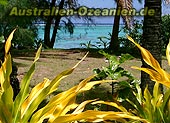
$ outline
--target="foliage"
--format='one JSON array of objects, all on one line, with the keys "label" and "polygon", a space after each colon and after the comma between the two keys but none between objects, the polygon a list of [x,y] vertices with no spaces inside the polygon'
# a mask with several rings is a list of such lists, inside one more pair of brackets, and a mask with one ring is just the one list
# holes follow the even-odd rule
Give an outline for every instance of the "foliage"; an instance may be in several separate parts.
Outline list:
[{"label": "foliage", "polygon": [[[40,56],[41,45],[37,52],[33,63],[21,82],[21,90],[13,102],[13,92],[12,88],[10,84],[10,80],[9,78],[12,71],[11,58],[11,54],[10,56],[9,50],[11,46],[11,42],[15,29],[10,35],[6,42],[5,49],[5,59],[0,69],[0,109],[0,123],[28,123],[26,122],[35,123],[35,122],[40,123],[46,119],[49,123],[63,123],[75,121],[101,122],[107,120],[115,120],[123,122],[126,122],[128,119],[134,121],[133,120],[147,122],[140,118],[135,116],[131,113],[128,113],[126,109],[113,102],[106,102],[102,101],[90,100],[85,101],[80,104],[76,104],[76,95],[83,92],[91,89],[94,85],[106,82],[113,82],[113,80],[109,81],[109,80],[94,81],[88,82],[95,76],[91,76],[83,80],[78,85],[73,87],[66,91],[60,93],[51,98],[49,102],[45,106],[38,110],[37,111],[38,106],[48,95],[52,93],[58,89],[59,82],[64,78],[71,74],[80,62],[82,62],[85,57],[72,68],[62,72],[58,75],[51,81],[46,78],[42,82],[38,84],[29,92],[29,84],[35,70],[35,65]],[[113,112],[89,110],[84,111],[85,106],[89,103],[94,104],[104,104],[109,105],[115,107],[121,111],[119,112]]]},{"label": "foliage", "polygon": [[1,0],[0,3],[2,5],[6,5],[7,4],[7,0]]},{"label": "foliage", "polygon": [[[86,43],[82,43],[79,45],[86,47],[84,48],[90,49],[94,48],[101,49],[101,48],[105,50],[108,49],[109,45],[110,38],[105,36],[99,36],[101,37],[97,37],[98,41],[92,44],[91,40]],[[109,36],[111,36],[110,33]]]},{"label": "foliage", "polygon": [[[141,43],[142,37],[142,28],[143,24],[142,24],[143,22],[142,21],[134,20],[133,25],[130,30],[126,28],[128,27],[124,26],[120,29],[119,33],[122,32],[125,34],[127,34],[137,41],[139,43]],[[111,35],[109,32],[108,36],[101,36],[97,38],[98,40],[95,44],[93,43],[92,45],[91,41],[90,41],[85,44],[86,43],[84,43],[80,45],[84,46],[89,49],[92,48],[96,48],[100,49],[103,48],[104,50],[109,48],[109,42],[111,39]],[[136,50],[135,46],[131,43],[129,43],[129,41],[124,35],[119,37],[120,48],[121,50],[119,51],[124,52],[128,53],[127,52],[132,54],[135,55],[134,52]]]},{"label": "foliage", "polygon": [[35,6],[35,5],[34,1],[24,0],[9,0],[7,4],[3,5],[0,5],[0,36],[4,36],[4,37],[6,40],[12,30],[14,29],[12,28],[18,28],[18,29],[15,34],[13,40],[14,47],[21,48],[32,47],[34,43],[34,40],[37,36],[37,29],[34,25],[33,23],[35,22],[36,18],[37,17],[31,16],[10,16],[9,14],[13,7],[16,7],[21,9],[23,8],[25,9],[30,7],[31,6]]},{"label": "foliage", "polygon": [[[112,89],[112,95],[115,92],[119,92],[119,95],[123,95],[121,96],[125,95],[121,93],[126,93],[128,97],[129,89],[131,89],[131,87],[132,83],[136,83],[137,80],[135,78],[130,72],[125,70],[121,65],[122,64],[126,61],[133,58],[131,55],[127,54],[123,54],[119,57],[112,55],[109,54],[104,52],[103,50],[100,50],[99,53],[105,56],[107,60],[108,64],[108,66],[106,67],[102,67],[101,71],[99,68],[95,69],[94,68],[94,72],[98,75],[93,79],[96,80],[102,80],[107,78],[108,80],[108,78],[114,80],[119,80],[119,82],[118,83],[111,83]],[[117,87],[115,90],[115,84],[117,85]]]},{"label": "foliage", "polygon": [[[142,37],[142,26],[143,26],[142,22],[138,21],[139,20],[134,20],[133,25],[133,26],[130,30],[125,27],[122,28],[123,32],[126,34],[127,34],[137,41],[139,43],[141,43]],[[122,49],[126,51],[131,51],[129,50],[133,51],[135,46],[133,44],[129,43],[128,39],[123,36],[121,37],[119,37],[119,41]]]},{"label": "foliage", "polygon": [[18,28],[14,36],[13,43],[14,45],[13,46],[18,49],[27,49],[34,48],[35,39],[37,36],[38,35],[34,32],[37,32],[36,26],[35,28],[31,30],[22,28]]},{"label": "foliage", "polygon": [[40,38],[36,38],[34,41],[34,48],[37,49],[42,45],[42,47],[46,48],[46,45],[44,44],[44,40],[43,40]]},{"label": "foliage", "polygon": [[67,22],[63,20],[62,23],[63,21],[64,25],[63,30],[64,28],[65,32],[69,32],[71,36],[74,32],[75,25],[71,22],[71,20],[69,18]]},{"label": "foliage", "polygon": [[91,40],[86,43],[80,43],[81,46],[84,47],[89,50],[93,48],[97,48],[97,46],[93,44],[92,44]]},{"label": "foliage", "polygon": [[[102,36],[98,37],[99,41],[95,43],[99,46],[96,47],[100,48],[101,46],[105,49],[108,49],[109,45],[110,38],[109,38],[105,36]],[[110,32],[109,35],[110,36],[111,36]]]},{"label": "foliage", "polygon": [[163,39],[162,37],[163,43],[163,47],[166,48],[167,44],[168,46],[170,35],[170,15],[165,15],[162,17],[161,30],[162,28],[162,33]]},{"label": "foliage", "polygon": [[[143,59],[151,68],[143,68],[133,67],[133,68],[144,71],[150,75],[151,80],[156,82],[153,91],[153,93],[150,93],[147,87],[145,89],[142,96],[141,87],[140,89],[139,85],[136,85],[136,91],[133,92],[133,97],[137,100],[135,101],[131,101],[130,99],[126,99],[135,109],[131,111],[138,116],[143,118],[147,120],[148,122],[153,123],[157,122],[158,123],[166,123],[170,122],[170,88],[169,90],[170,84],[170,74],[165,71],[160,66],[158,62],[152,55],[150,52],[142,47],[137,43],[130,37],[128,35],[128,39],[131,41],[140,49]],[[170,63],[170,44],[168,44],[166,52],[166,56],[168,60],[169,65]],[[162,84],[166,86],[167,87],[164,94],[159,90],[159,84]]]}]

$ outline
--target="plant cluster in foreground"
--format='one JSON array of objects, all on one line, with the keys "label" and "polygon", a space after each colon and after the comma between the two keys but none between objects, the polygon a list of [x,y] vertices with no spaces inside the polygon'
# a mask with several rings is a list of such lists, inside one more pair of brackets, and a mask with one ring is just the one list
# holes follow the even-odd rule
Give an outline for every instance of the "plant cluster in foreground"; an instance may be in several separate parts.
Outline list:
[{"label": "plant cluster in foreground", "polygon": [[[85,122],[103,122],[101,121],[109,122],[113,121],[126,122],[133,122],[160,123],[164,122],[166,123],[170,122],[170,114],[169,107],[170,103],[169,99],[170,93],[170,89],[167,89],[167,91],[164,95],[160,93],[158,87],[160,83],[170,87],[169,74],[162,69],[157,62],[148,51],[136,43],[129,37],[128,37],[132,42],[138,46],[142,53],[143,58],[147,64],[148,64],[155,69],[151,70],[146,68],[136,68],[146,72],[150,75],[152,80],[156,81],[155,87],[151,95],[147,89],[145,89],[144,96],[142,96],[139,86],[137,86],[137,92],[133,91],[137,101],[134,102],[129,99],[125,100],[135,107],[129,111],[124,107],[120,105],[116,102],[107,102],[94,99],[95,100],[88,100],[81,103],[80,104],[76,103],[76,98],[77,94],[90,90],[94,85],[107,82],[118,82],[115,80],[110,80],[90,81],[95,76],[91,76],[81,81],[78,85],[73,87],[66,91],[60,93],[51,98],[49,102],[42,108],[38,109],[38,105],[49,95],[58,89],[58,86],[61,80],[71,74],[77,66],[85,57],[72,68],[62,72],[58,75],[52,80],[45,78],[43,82],[41,82],[34,87],[30,92],[29,89],[29,85],[35,69],[35,65],[40,55],[41,45],[37,52],[33,63],[21,82],[21,89],[14,101],[13,98],[13,90],[10,84],[10,75],[12,71],[11,58],[9,51],[11,44],[11,42],[15,29],[10,35],[6,42],[5,49],[5,56],[4,61],[0,69],[0,123],[41,123],[45,120],[49,123],[61,123],[78,122],[76,121]],[[102,104],[112,106],[118,109],[118,112],[112,111],[104,111],[88,110],[84,110],[87,104],[93,104],[91,105]],[[167,55],[168,61],[170,61],[169,52],[169,44],[167,50]]]}]

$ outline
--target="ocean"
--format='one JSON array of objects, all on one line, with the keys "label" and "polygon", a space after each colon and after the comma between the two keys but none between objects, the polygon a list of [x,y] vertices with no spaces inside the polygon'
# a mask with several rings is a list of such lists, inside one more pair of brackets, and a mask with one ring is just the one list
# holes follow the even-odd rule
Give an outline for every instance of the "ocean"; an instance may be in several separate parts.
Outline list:
[{"label": "ocean", "polygon": [[[104,36],[109,38],[110,37],[109,34],[110,32],[111,34],[113,25],[95,25],[91,26],[83,25],[76,25],[74,29],[74,33],[71,35],[63,29],[58,30],[57,36],[56,39],[54,46],[54,48],[59,49],[63,49],[80,48],[86,48],[86,46],[80,44],[88,44],[90,41],[90,44],[97,46],[98,46],[97,42],[100,42],[98,38],[99,37]],[[39,25],[38,28],[38,37],[42,39],[43,39],[44,35],[44,25]],[[105,42],[109,42],[109,40],[105,39],[104,40]],[[123,32],[120,32],[119,35],[123,35]],[[102,44],[99,48],[103,48]],[[51,30],[51,35],[52,33],[52,28]],[[95,48],[94,46],[91,47]]]}]

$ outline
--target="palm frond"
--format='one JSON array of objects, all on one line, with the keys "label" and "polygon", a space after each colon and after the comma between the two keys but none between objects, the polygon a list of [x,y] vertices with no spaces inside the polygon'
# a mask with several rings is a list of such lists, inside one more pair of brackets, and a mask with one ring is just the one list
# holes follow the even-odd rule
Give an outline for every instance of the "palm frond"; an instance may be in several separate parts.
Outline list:
[{"label": "palm frond", "polygon": [[[132,0],[118,0],[117,3],[118,1],[118,5],[122,8],[120,9],[125,9],[129,11],[132,9],[133,5],[132,4]],[[128,16],[122,16],[123,19],[128,29],[129,28],[131,27],[131,23],[133,19],[132,16],[126,15]]]}]

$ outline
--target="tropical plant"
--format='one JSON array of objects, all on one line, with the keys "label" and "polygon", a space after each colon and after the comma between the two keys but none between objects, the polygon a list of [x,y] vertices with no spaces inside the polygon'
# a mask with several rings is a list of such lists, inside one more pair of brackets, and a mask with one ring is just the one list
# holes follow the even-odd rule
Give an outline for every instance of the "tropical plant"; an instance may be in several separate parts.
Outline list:
[{"label": "tropical plant", "polygon": [[[131,41],[140,49],[143,59],[151,68],[144,68],[134,67],[132,68],[137,69],[145,72],[150,75],[151,80],[156,82],[154,85],[153,91],[151,93],[148,88],[147,86],[143,92],[142,93],[140,86],[138,85],[136,85],[136,92],[133,92],[134,97],[136,97],[136,101],[132,101],[128,99],[127,100],[130,104],[134,106],[135,109],[132,112],[137,115],[147,120],[148,122],[153,123],[166,123],[170,122],[170,78],[170,74],[165,71],[165,70],[161,68],[159,63],[158,62],[152,55],[149,51],[142,47],[137,43],[130,37],[128,35],[128,39]],[[170,42],[167,47],[166,54],[166,55],[168,61],[169,66],[170,64]],[[163,95],[159,87],[160,84],[164,85],[168,88],[165,89],[165,93]]]},{"label": "tropical plant", "polygon": [[[17,73],[18,69],[14,61],[12,59],[11,63],[12,61],[12,72],[10,76],[10,82],[14,91],[14,97],[12,98],[16,99],[15,98],[18,93],[20,89],[19,85],[19,81],[17,77],[18,74]],[[1,67],[3,60],[4,62],[4,55],[5,55],[4,51],[4,47],[5,41],[3,36],[1,37],[0,38],[0,65]]]},{"label": "tropical plant", "polygon": [[99,53],[106,57],[108,64],[108,66],[106,67],[102,67],[102,69],[99,69],[99,68],[92,70],[98,75],[94,78],[92,79],[97,80],[102,80],[106,79],[119,80],[119,82],[117,83],[112,83],[110,84],[112,89],[112,96],[114,93],[114,95],[119,92],[120,95],[124,95],[120,93],[126,93],[128,97],[129,88],[130,90],[131,88],[131,87],[135,82],[136,84],[137,80],[130,72],[126,70],[122,67],[121,66],[124,62],[133,58],[131,55],[127,54],[121,54],[120,58],[114,55],[111,55],[107,53],[102,50],[100,50]]},{"label": "tropical plant", "polygon": [[[38,110],[37,109],[39,104],[50,94],[57,90],[59,83],[62,79],[66,77],[73,72],[73,71],[77,66],[85,57],[72,68],[62,72],[58,75],[51,81],[46,78],[42,82],[38,84],[29,92],[29,84],[35,70],[36,63],[40,56],[41,45],[37,52],[33,63],[21,82],[21,90],[13,102],[13,92],[12,88],[10,84],[10,75],[12,71],[11,58],[11,54],[10,56],[9,50],[11,46],[11,42],[15,29],[10,35],[6,42],[5,49],[5,56],[4,61],[0,69],[0,109],[0,123],[28,123],[26,122],[35,123],[35,122],[40,123],[46,120],[50,123],[63,123],[75,121],[99,122],[107,120],[115,120],[123,122],[129,121],[139,121],[148,122],[139,117],[135,116],[131,113],[130,113],[123,107],[113,102],[106,102],[102,101],[90,100],[85,101],[80,104],[76,104],[76,95],[92,88],[94,85],[106,82],[112,82],[116,80],[108,80],[94,81],[88,82],[95,76],[90,76],[82,81],[77,85],[66,91],[60,93],[51,98],[49,102],[45,106]],[[96,104],[105,104],[110,105],[119,109],[119,112],[110,111],[112,112],[90,110],[84,111],[85,106],[89,103]]]},{"label": "tropical plant", "polygon": [[92,44],[91,40],[86,43],[80,43],[81,46],[84,47],[89,50],[93,48],[97,48],[97,46],[93,44]]},{"label": "tropical plant", "polygon": [[110,37],[111,36],[109,32],[109,37],[103,36],[98,37],[96,38],[100,40],[96,42],[98,48],[99,46],[99,48],[102,47],[105,49],[108,49],[109,45]]},{"label": "tropical plant", "polygon": [[80,43],[81,46],[83,46],[88,49],[88,50],[93,48],[100,49],[101,49],[101,48],[105,50],[108,49],[109,43],[110,38],[105,36],[101,36],[96,38],[100,41],[97,41],[94,43],[91,42],[91,40],[86,43]]}]

